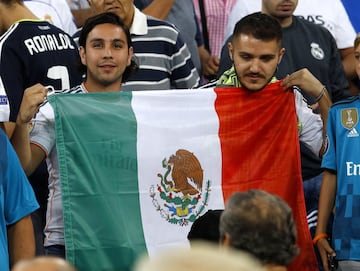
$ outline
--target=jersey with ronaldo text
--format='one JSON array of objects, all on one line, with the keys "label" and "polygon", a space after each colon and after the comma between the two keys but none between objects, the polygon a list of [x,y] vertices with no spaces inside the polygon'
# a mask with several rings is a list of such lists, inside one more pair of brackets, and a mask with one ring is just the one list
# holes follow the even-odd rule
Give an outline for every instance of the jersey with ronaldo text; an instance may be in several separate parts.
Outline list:
[{"label": "jersey with ronaldo text", "polygon": [[0,38],[0,121],[8,121],[15,122],[21,102],[24,90],[29,87],[37,83],[41,83],[45,86],[51,86],[57,90],[68,89],[76,85],[80,84],[82,80],[80,72],[78,71],[79,57],[77,46],[70,36],[60,29],[45,21],[33,20],[21,20],[12,25]]}]

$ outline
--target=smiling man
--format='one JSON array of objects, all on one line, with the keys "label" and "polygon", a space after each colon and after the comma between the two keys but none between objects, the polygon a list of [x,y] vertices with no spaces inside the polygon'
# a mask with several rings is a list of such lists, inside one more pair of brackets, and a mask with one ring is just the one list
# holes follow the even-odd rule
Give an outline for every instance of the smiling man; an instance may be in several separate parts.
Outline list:
[{"label": "smiling man", "polygon": [[130,30],[134,52],[139,64],[139,71],[126,82],[122,87],[123,90],[156,90],[169,89],[192,88],[198,86],[200,78],[198,73],[191,59],[191,53],[178,30],[175,26],[166,22],[144,14],[134,6],[133,0],[91,0],[89,3],[96,13],[111,12],[119,16]]},{"label": "smiling man", "polygon": [[[65,258],[64,229],[58,157],[55,139],[55,122],[53,110],[49,103],[43,103],[48,89],[42,85],[38,84],[25,90],[21,105],[14,136],[13,142],[19,156],[23,159],[25,171],[30,174],[45,157],[50,173],[49,182],[49,190],[47,220],[45,230],[45,246],[46,254]],[[63,93],[112,92],[121,90],[121,83],[127,79],[136,68],[136,64],[132,61],[133,51],[129,30],[121,19],[113,13],[104,13],[90,18],[86,21],[81,33],[79,41],[81,62],[86,75],[85,82]],[[33,122],[34,124],[29,136],[28,125],[32,118],[39,109]]]}]

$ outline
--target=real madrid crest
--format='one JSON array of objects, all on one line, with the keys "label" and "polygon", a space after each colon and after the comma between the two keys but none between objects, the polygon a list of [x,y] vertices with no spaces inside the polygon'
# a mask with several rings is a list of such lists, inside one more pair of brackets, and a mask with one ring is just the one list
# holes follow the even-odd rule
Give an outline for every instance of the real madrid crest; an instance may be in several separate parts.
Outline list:
[{"label": "real madrid crest", "polygon": [[343,127],[350,131],[348,135],[348,137],[355,137],[359,136],[358,132],[356,131],[355,127],[358,123],[359,117],[357,108],[346,108],[341,110],[341,123]]},{"label": "real madrid crest", "polygon": [[154,205],[164,219],[173,224],[184,226],[190,222],[194,222],[197,217],[203,212],[208,202],[210,187],[210,180],[204,183],[203,176],[203,170],[199,161],[193,153],[183,149],[177,150],[175,155],[171,155],[169,159],[164,158],[162,162],[162,167],[165,172],[156,174],[160,179],[158,184],[150,186],[150,196]]},{"label": "real madrid crest", "polygon": [[311,48],[311,53],[314,58],[319,60],[323,60],[325,56],[323,49],[319,46],[320,45],[314,42],[313,42],[310,44]]}]

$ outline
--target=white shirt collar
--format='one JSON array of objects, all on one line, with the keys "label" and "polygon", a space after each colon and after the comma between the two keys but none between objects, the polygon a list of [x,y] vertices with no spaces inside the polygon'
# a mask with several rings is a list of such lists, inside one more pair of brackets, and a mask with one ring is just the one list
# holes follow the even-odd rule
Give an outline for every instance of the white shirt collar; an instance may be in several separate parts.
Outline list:
[{"label": "white shirt collar", "polygon": [[131,34],[140,35],[144,35],[148,33],[147,18],[147,16],[134,6],[135,12],[134,10],[134,15],[132,24],[130,28],[130,32]]}]

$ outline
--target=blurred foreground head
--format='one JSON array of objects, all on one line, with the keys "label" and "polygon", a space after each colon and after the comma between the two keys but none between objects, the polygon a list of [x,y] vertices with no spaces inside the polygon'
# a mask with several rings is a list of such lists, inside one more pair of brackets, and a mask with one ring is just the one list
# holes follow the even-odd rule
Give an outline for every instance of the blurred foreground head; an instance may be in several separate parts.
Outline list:
[{"label": "blurred foreground head", "polygon": [[75,267],[74,267],[64,259],[58,257],[48,256],[40,256],[30,259],[22,260],[17,263],[13,268],[12,271],[76,271]]},{"label": "blurred foreground head", "polygon": [[186,270],[207,271],[263,271],[260,263],[254,258],[246,253],[240,251],[226,250],[221,250],[218,246],[208,243],[194,243],[191,248],[177,248],[162,252],[150,258],[146,257],[140,258],[135,267],[134,271],[182,271]]},{"label": "blurred foreground head", "polygon": [[261,190],[250,190],[246,192],[237,192],[231,195],[221,216],[220,221],[220,238],[222,245],[248,252],[254,256],[265,265],[288,266],[298,254],[298,248],[296,242],[296,228],[293,216],[292,210],[284,200],[277,196]]}]

